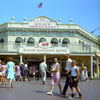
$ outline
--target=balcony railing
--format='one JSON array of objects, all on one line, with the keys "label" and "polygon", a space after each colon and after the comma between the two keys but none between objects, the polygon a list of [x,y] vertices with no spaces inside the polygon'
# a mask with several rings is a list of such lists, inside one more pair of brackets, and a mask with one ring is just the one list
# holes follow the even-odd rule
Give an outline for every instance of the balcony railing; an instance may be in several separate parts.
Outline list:
[{"label": "balcony railing", "polygon": [[[67,49],[68,48],[72,51],[70,52],[81,53],[91,53],[89,52],[94,53],[95,53],[96,49],[97,50],[99,49],[90,45],[81,45],[77,43],[71,43],[69,44],[51,44],[50,48],[58,48],[62,47]],[[34,47],[32,48],[36,47],[34,48],[40,48],[39,45],[39,43],[32,44],[22,43],[0,43],[0,53],[7,52],[19,52],[19,48],[21,47],[25,47],[23,48],[28,47]]]}]

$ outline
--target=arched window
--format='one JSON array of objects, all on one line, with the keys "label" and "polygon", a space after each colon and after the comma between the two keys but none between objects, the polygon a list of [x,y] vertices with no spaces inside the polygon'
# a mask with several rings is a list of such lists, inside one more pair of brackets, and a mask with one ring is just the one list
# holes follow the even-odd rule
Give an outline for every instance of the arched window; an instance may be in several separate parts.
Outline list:
[{"label": "arched window", "polygon": [[0,39],[0,49],[3,49],[4,47],[4,39],[2,39],[4,38]]},{"label": "arched window", "polygon": [[55,38],[54,37],[51,41],[52,44],[58,44],[58,40]]},{"label": "arched window", "polygon": [[35,42],[34,38],[30,37],[27,41],[27,43],[29,43],[34,44]]},{"label": "arched window", "polygon": [[4,43],[4,39],[2,38],[0,41],[0,43]]},{"label": "arched window", "polygon": [[62,42],[62,44],[69,44],[70,42],[68,38],[64,38]]},{"label": "arched window", "polygon": [[42,42],[46,42],[46,39],[44,38],[40,38],[39,43]]},{"label": "arched window", "polygon": [[15,43],[22,43],[23,41],[24,40],[20,37],[17,37],[15,41]]}]

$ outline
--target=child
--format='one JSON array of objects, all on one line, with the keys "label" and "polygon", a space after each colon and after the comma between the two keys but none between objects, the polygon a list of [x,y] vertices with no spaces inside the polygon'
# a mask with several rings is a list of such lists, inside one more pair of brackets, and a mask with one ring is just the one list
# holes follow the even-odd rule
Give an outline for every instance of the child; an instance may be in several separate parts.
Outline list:
[{"label": "child", "polygon": [[79,95],[79,98],[82,98],[82,93],[81,95],[80,90],[78,84],[80,74],[79,71],[78,67],[76,65],[76,61],[74,60],[73,59],[72,64],[71,74],[72,80],[72,95],[67,99],[73,99],[73,98],[75,95],[75,89],[76,89]]}]

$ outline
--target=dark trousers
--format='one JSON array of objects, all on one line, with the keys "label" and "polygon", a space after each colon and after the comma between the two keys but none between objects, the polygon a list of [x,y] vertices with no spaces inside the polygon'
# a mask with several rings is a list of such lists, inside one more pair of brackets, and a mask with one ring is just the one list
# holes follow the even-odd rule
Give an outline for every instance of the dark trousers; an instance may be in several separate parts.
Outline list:
[{"label": "dark trousers", "polygon": [[39,80],[40,76],[40,71],[38,71],[37,76],[37,80]]},{"label": "dark trousers", "polygon": [[21,81],[21,80],[20,76],[16,76],[15,79],[16,77],[16,81],[19,81],[17,80]]},{"label": "dark trousers", "polygon": [[26,69],[25,73],[25,77],[29,80],[27,81],[31,81],[29,77],[29,73]]},{"label": "dark trousers", "polygon": [[25,75],[22,75],[22,80],[25,81]]},{"label": "dark trousers", "polygon": [[67,92],[68,88],[69,85],[72,90],[72,84],[71,73],[69,73],[66,77],[65,86],[64,84],[63,93],[62,91],[63,95],[66,95],[66,90]]}]

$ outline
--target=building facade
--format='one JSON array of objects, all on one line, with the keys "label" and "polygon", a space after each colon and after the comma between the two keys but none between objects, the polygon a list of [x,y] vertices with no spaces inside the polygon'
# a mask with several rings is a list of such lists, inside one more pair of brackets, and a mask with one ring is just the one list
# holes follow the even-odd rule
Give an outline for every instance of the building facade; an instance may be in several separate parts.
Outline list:
[{"label": "building facade", "polygon": [[59,19],[59,22],[57,22],[53,20],[48,17],[44,16],[40,16],[36,18],[27,22],[26,23],[26,18],[24,18],[24,22],[20,23],[15,22],[13,17],[11,22],[5,23],[0,25],[0,59],[3,60],[7,61],[8,57],[11,56],[13,57],[15,62],[20,62],[18,63],[27,62],[29,63],[27,64],[34,63],[39,65],[39,62],[44,59],[47,63],[49,65],[53,62],[53,58],[56,57],[58,58],[61,66],[61,70],[64,66],[65,67],[64,55],[66,54],[70,54],[71,58],[77,61],[78,64],[84,63],[87,67],[88,68],[89,76],[93,78],[95,72],[97,78],[98,77],[100,76],[100,70],[99,65],[100,59],[99,61],[100,53],[99,47],[98,45],[97,38],[93,35],[78,25],[72,23],[72,19],[71,19],[69,24],[63,24],[61,23],[61,19]]}]

